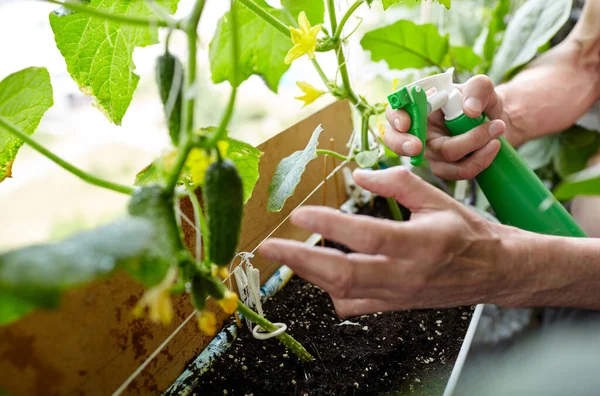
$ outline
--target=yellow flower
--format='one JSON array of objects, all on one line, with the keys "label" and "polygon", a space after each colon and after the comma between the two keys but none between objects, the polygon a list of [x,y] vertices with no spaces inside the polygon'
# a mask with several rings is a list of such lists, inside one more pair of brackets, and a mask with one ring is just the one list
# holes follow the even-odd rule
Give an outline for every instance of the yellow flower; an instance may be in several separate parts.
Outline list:
[{"label": "yellow flower", "polygon": [[218,301],[218,305],[228,314],[233,314],[237,309],[238,298],[237,294],[229,290],[228,289],[225,293],[224,297],[220,300]]},{"label": "yellow flower", "polygon": [[306,54],[307,54],[309,59],[315,59],[315,52],[317,45],[317,36],[323,26],[319,25],[313,27],[312,28],[304,11],[301,11],[298,17],[298,22],[299,28],[289,27],[291,34],[291,38],[294,45],[288,52],[285,58],[284,62],[288,64]]},{"label": "yellow flower", "polygon": [[204,311],[198,315],[198,325],[201,331],[207,335],[212,336],[216,335],[217,329],[217,321],[216,316],[213,312],[209,311]]},{"label": "yellow flower", "polygon": [[148,309],[149,317],[153,322],[162,322],[163,325],[167,325],[172,321],[173,315],[173,308],[170,296],[170,289],[177,277],[177,270],[174,268],[170,268],[165,277],[159,284],[150,288],[144,292],[144,294],[132,312],[135,317],[140,317],[146,308]]},{"label": "yellow flower", "polygon": [[217,159],[212,156],[208,155],[204,149],[195,148],[190,151],[185,166],[187,175],[191,178],[192,183],[197,186],[203,184],[206,172],[211,163]]},{"label": "yellow flower", "polygon": [[398,78],[394,78],[392,84],[392,91],[396,91],[398,88],[399,81]]},{"label": "yellow flower", "polygon": [[386,126],[383,122],[378,116],[376,119],[376,123],[378,131],[379,131],[380,137],[381,138],[383,139],[384,136],[386,131]]},{"label": "yellow flower", "polygon": [[220,154],[222,158],[226,157],[228,150],[230,145],[228,141],[222,140],[221,140],[217,142],[217,149],[218,149]]},{"label": "yellow flower", "polygon": [[296,85],[301,89],[304,94],[303,96],[298,96],[294,98],[304,102],[303,108],[312,103],[326,92],[320,90],[309,84],[305,82],[296,82]]},{"label": "yellow flower", "polygon": [[226,279],[229,275],[229,271],[227,267],[221,267],[219,270],[219,275],[222,279]]}]

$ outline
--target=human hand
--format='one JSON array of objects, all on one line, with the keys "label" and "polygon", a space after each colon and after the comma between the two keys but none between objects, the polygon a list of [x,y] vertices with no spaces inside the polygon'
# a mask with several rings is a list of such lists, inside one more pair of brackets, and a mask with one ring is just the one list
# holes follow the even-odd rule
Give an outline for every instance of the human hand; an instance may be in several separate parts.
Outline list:
[{"label": "human hand", "polygon": [[[503,113],[503,103],[501,97],[497,94],[492,82],[487,76],[479,75],[470,79],[467,83],[457,86],[463,93],[463,110],[466,115],[473,118],[485,113],[492,121],[482,125],[460,136],[450,137],[441,110],[436,111],[429,116],[425,155],[429,162],[433,173],[442,178],[450,180],[471,179],[489,166],[499,151],[500,143],[497,138],[503,135],[507,129],[504,121],[500,119]],[[393,110],[388,106],[386,110],[386,117],[391,127],[384,135],[384,142],[388,147],[399,155],[408,156],[416,156],[422,151],[422,143],[418,138],[407,133],[411,124],[411,118],[405,110]]]},{"label": "human hand", "polygon": [[317,207],[301,207],[292,217],[293,223],[325,238],[345,245],[357,253],[345,254],[335,249],[307,246],[299,242],[276,239],[268,240],[259,251],[265,257],[288,265],[301,277],[321,287],[331,295],[337,311],[341,316],[351,316],[380,311],[448,307],[490,302],[511,305],[521,281],[518,266],[524,262],[515,257],[507,246],[510,235],[520,231],[487,221],[402,167],[396,167],[381,171],[355,171],[355,181],[362,187],[384,197],[393,197],[412,212],[411,221],[399,222],[343,213],[329,208]]}]

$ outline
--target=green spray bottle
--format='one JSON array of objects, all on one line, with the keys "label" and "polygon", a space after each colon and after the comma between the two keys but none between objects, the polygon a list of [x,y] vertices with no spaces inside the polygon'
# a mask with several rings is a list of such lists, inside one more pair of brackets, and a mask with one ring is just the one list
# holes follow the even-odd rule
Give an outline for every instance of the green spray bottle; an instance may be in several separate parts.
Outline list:
[{"label": "green spray bottle", "polygon": [[[539,233],[563,236],[585,237],[585,234],[568,212],[541,181],[504,137],[500,137],[501,148],[491,165],[479,174],[476,179],[500,222],[526,230]],[[488,121],[484,115],[473,119],[464,114],[462,107],[463,95],[453,84],[453,71],[451,67],[447,72],[425,78],[402,88],[387,97],[392,109],[404,109],[411,117],[411,126],[408,133],[418,137],[423,144],[423,151],[418,155],[411,158],[411,163],[417,167],[423,162],[427,127],[427,116],[440,108],[444,114],[447,126],[452,136],[463,134]]]}]

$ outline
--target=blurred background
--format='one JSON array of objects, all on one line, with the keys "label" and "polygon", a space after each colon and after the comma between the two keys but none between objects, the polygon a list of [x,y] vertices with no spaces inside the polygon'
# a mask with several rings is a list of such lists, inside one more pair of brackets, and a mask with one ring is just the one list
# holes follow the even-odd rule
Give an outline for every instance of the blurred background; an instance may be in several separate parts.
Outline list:
[{"label": "blurred background", "polygon": [[[136,72],[142,78],[121,127],[113,125],[92,105],[93,99],[82,94],[67,72],[64,60],[56,47],[47,16],[57,6],[34,0],[0,0],[0,79],[29,66],[45,66],[50,72],[54,89],[54,107],[47,112],[34,138],[62,157],[76,165],[106,179],[132,184],[137,172],[171,147],[155,82],[154,61],[163,51],[162,44],[136,49],[134,53]],[[25,145],[19,153],[13,166],[13,178],[0,183],[0,251],[38,242],[60,239],[78,230],[95,227],[124,213],[127,197],[86,184]],[[297,60],[282,79],[278,94],[269,90],[259,77],[253,76],[241,86],[231,127],[231,136],[256,145],[334,100],[326,95],[305,109],[294,97],[300,94],[295,81],[306,81],[324,90],[320,79],[307,59]],[[409,0],[403,5],[391,8],[384,13],[380,2],[375,2],[371,8],[364,6],[357,13],[362,19],[355,18],[349,22],[348,31],[360,24],[347,46],[349,69],[357,91],[374,100],[383,101],[392,88],[392,80],[397,77],[402,85],[421,77],[416,71],[390,71],[383,62],[373,63],[358,44],[364,31],[405,18],[420,22],[420,5]],[[220,118],[230,90],[229,83],[212,85],[208,60],[208,46],[219,19],[227,9],[229,1],[208,1],[200,25],[201,42],[198,63],[199,70],[198,127],[214,125]],[[450,11],[434,3],[432,9],[432,21],[445,33],[450,33],[453,44],[475,46],[495,2],[490,0],[455,0]],[[171,48],[181,59],[185,59],[185,41],[183,35],[173,34]],[[333,76],[337,68],[333,56],[320,54],[320,61],[329,76]],[[193,0],[180,0],[177,16],[182,17],[190,11]],[[338,1],[341,13],[347,8],[349,0]],[[272,6],[279,6],[279,0],[267,0]],[[514,5],[519,6],[524,0],[515,0]]]}]

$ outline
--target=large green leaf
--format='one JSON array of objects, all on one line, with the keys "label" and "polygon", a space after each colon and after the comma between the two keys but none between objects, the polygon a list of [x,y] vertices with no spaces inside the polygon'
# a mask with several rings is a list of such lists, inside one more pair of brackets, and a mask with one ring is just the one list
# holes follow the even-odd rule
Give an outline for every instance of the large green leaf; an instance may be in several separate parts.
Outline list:
[{"label": "large green leaf", "polygon": [[371,52],[371,57],[374,61],[385,60],[390,68],[402,70],[408,68],[421,68],[431,66],[441,66],[449,50],[449,41],[447,36],[442,37],[435,26],[431,24],[418,25],[408,20],[401,20],[393,24],[366,33],[361,42],[363,48]]},{"label": "large green leaf", "polygon": [[[0,82],[0,119],[8,124],[29,135],[33,134],[40,122],[43,115],[53,104],[53,93],[48,72],[45,68],[28,68],[10,75]],[[11,175],[12,165],[19,149],[23,145],[22,141],[5,130],[0,125],[0,182]]]},{"label": "large green leaf", "polygon": [[506,28],[505,18],[509,11],[511,4],[510,0],[499,0],[492,14],[492,16],[488,25],[484,43],[483,54],[484,58],[487,62],[491,62],[498,46],[501,41],[500,37]]},{"label": "large green leaf", "polygon": [[149,220],[154,228],[159,231],[155,237],[152,245],[145,253],[143,259],[138,264],[140,265],[125,268],[132,276],[147,286],[152,286],[163,280],[169,267],[175,264],[178,259],[177,255],[181,248],[180,231],[175,219],[173,198],[161,187],[155,185],[137,189],[133,195],[127,209],[131,215]]},{"label": "large green leaf", "polygon": [[153,243],[154,229],[148,221],[129,217],[108,225],[76,235],[56,244],[46,244],[27,247],[0,255],[0,324],[7,323],[37,307],[54,308],[59,304],[61,293],[65,290],[85,283],[106,275],[118,268],[126,267],[139,260],[140,255]]},{"label": "large green leaf", "polygon": [[600,147],[600,134],[595,131],[589,130],[579,126],[575,126],[561,134],[559,147],[553,159],[554,168],[558,175],[564,178],[571,174],[581,171],[585,168],[591,156],[595,154]]},{"label": "large green leaf", "polygon": [[549,135],[528,142],[522,145],[518,149],[518,153],[526,162],[532,170],[537,170],[542,168],[551,163],[553,157],[558,149],[558,143],[559,139],[557,135]]},{"label": "large green leaf", "polygon": [[448,55],[450,64],[456,68],[460,72],[464,71],[473,72],[481,66],[483,62],[482,58],[474,52],[472,48],[467,46],[455,46],[450,49]]},{"label": "large green leaf", "polygon": [[[384,10],[392,6],[398,4],[403,3],[407,0],[382,0],[382,2]],[[451,5],[451,0],[434,0],[446,7],[446,9],[450,9]]]},{"label": "large green leaf", "polygon": [[[288,70],[289,66],[284,63],[285,56],[292,46],[292,41],[239,2],[234,3],[237,12],[238,32],[240,39],[239,46],[238,75],[236,80],[238,85],[254,74],[261,76],[272,91],[277,92],[279,82],[283,74]],[[209,47],[209,55],[213,83],[219,83],[225,81],[232,82],[232,73],[231,29],[228,21],[229,11],[218,22],[217,29]],[[263,0],[253,0],[260,6],[276,17],[283,20],[288,18],[286,10],[272,8]]]},{"label": "large green leaf", "polygon": [[578,195],[600,195],[600,165],[596,165],[586,169],[570,176],[554,190],[554,194],[556,198],[563,201],[568,200]]},{"label": "large green leaf", "polygon": [[493,81],[498,84],[515,69],[527,63],[537,54],[539,49],[547,43],[555,35],[568,19],[572,5],[572,0],[556,0],[552,1],[540,0],[528,0],[515,14],[508,26],[502,44],[494,57],[492,65],[488,74]]},{"label": "large green leaf", "polygon": [[322,24],[324,21],[324,15],[325,9],[323,0],[282,0],[282,5],[291,15],[293,20],[297,20],[300,12],[304,11],[312,25]]},{"label": "large green leaf", "polygon": [[230,138],[228,139],[229,145],[226,156],[234,163],[242,180],[244,197],[244,203],[246,203],[250,198],[259,178],[259,166],[260,158],[263,153],[256,148],[244,142]]},{"label": "large green leaf", "polygon": [[[58,48],[65,59],[68,71],[73,79],[86,94],[94,96],[98,107],[105,113],[110,120],[119,125],[131,101],[140,77],[134,73],[135,67],[132,57],[135,48],[158,43],[158,28],[127,24],[76,12],[64,13],[62,9],[50,15],[50,22]],[[141,17],[149,17],[155,15],[146,0],[91,0],[87,6],[109,13]],[[154,0],[156,4],[171,13],[175,12],[179,0]]]},{"label": "large green leaf", "polygon": [[308,163],[317,157],[316,149],[318,145],[318,140],[320,135],[323,130],[320,124],[314,131],[307,145],[304,150],[300,150],[281,160],[276,169],[268,189],[269,193],[269,199],[267,207],[269,212],[279,212],[283,207],[286,201],[294,192],[301,179],[303,173]]}]

